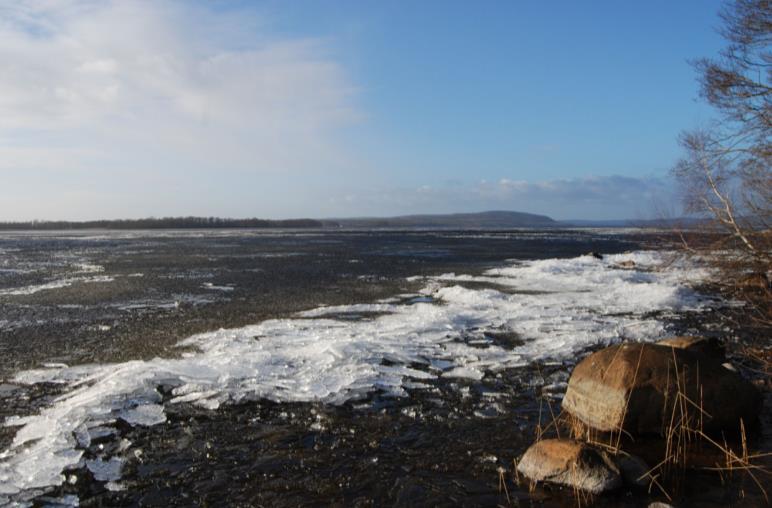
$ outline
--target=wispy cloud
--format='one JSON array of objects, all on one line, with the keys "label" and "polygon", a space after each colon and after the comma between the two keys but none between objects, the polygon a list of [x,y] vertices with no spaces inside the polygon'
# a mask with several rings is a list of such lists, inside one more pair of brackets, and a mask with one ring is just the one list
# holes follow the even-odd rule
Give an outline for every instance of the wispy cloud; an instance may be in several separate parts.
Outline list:
[{"label": "wispy cloud", "polygon": [[[265,28],[260,17],[252,12],[217,10],[215,5],[170,2],[58,0],[54,1],[18,1],[0,7],[0,174],[6,184],[0,192],[0,215],[4,218],[65,215],[76,216],[80,201],[66,200],[66,192],[79,196],[111,195],[112,207],[97,214],[122,215],[184,211],[172,194],[178,191],[199,202],[208,196],[215,202],[219,182],[230,181],[236,188],[255,187],[255,197],[271,198],[257,183],[304,178],[308,173],[346,165],[346,155],[335,138],[337,130],[356,121],[360,114],[354,104],[355,89],[323,39],[274,37]],[[143,211],[136,208],[145,204],[137,195],[156,192],[156,207]],[[198,213],[207,213],[214,207],[199,206]],[[63,193],[54,193],[56,180]],[[16,199],[23,188],[26,200]],[[243,215],[249,208],[231,210]]]}]

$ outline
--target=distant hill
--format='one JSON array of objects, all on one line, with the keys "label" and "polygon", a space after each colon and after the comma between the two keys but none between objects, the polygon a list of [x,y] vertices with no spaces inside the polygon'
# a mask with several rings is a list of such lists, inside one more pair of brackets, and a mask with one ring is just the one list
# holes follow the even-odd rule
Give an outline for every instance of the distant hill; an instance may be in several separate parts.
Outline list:
[{"label": "distant hill", "polygon": [[500,229],[524,227],[554,227],[559,225],[556,221],[547,216],[511,211],[486,211],[488,212],[427,215],[411,215],[381,218],[377,217],[332,219],[324,224],[331,227],[358,228],[429,228],[490,229]]},{"label": "distant hill", "polygon": [[128,219],[120,220],[68,221],[0,222],[0,230],[55,230],[110,229],[122,230],[137,229],[210,229],[233,228],[320,228],[325,226],[321,221],[310,219],[271,220],[251,218],[245,219],[237,219],[210,217],[168,217],[163,218]]}]

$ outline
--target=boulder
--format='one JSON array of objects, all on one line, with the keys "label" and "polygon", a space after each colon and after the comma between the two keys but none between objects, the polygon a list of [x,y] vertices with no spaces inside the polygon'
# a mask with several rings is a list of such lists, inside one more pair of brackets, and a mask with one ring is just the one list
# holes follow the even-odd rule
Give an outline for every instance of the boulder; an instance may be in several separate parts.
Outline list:
[{"label": "boulder", "polygon": [[657,344],[704,354],[723,362],[725,359],[725,349],[718,339],[698,336],[674,336],[658,341]]},{"label": "boulder", "polygon": [[[762,399],[755,387],[736,373],[724,368],[720,362],[703,354],[670,346],[636,343],[626,343],[609,347],[592,354],[580,362],[573,371],[562,403],[563,409],[591,428],[605,432],[615,431],[621,428],[632,434],[663,434],[670,423],[675,409],[677,422],[683,407],[690,426],[708,431],[737,431],[741,418],[747,424],[756,419]],[[680,397],[679,393],[688,398],[693,404]],[[685,403],[675,405],[677,398]]]},{"label": "boulder", "polygon": [[522,457],[517,466],[517,470],[532,481],[553,483],[579,489],[593,494],[597,494],[615,489],[623,485],[619,470],[611,458],[605,452],[578,441],[561,439],[544,439],[533,444]]},{"label": "boulder", "polygon": [[648,487],[651,482],[650,468],[646,462],[639,457],[632,455],[620,450],[613,458],[613,459],[619,470],[623,480],[626,485],[638,487]]}]

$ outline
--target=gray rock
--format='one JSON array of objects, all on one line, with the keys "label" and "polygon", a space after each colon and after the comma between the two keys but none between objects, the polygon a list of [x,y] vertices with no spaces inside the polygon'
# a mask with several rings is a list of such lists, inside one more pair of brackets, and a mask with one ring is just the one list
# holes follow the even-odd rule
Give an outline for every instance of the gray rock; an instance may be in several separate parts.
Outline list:
[{"label": "gray rock", "polygon": [[572,440],[546,439],[533,444],[522,457],[517,466],[517,470],[531,480],[538,482],[545,482],[563,485],[596,494],[616,489],[623,485],[620,473],[613,461],[604,451],[596,449],[584,443]]}]

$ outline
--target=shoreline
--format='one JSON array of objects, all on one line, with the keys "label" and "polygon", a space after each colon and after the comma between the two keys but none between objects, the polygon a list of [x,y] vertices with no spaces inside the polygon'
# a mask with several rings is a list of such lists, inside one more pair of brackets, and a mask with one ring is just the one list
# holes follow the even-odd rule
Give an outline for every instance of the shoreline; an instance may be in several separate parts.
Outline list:
[{"label": "shoreline", "polygon": [[[394,482],[413,477],[413,472],[399,469],[424,447],[454,454],[458,469],[437,461],[436,456],[414,465],[415,471],[424,471],[419,487],[436,502],[442,492],[453,491],[457,499],[467,499],[483,504],[494,501],[489,491],[493,480],[487,479],[491,468],[508,470],[506,460],[512,460],[530,441],[540,413],[532,394],[546,386],[558,386],[547,390],[550,398],[558,396],[576,357],[567,363],[549,364],[531,363],[479,379],[438,378],[432,384],[433,388],[408,388],[410,397],[396,398],[380,392],[333,407],[314,403],[257,401],[223,405],[216,413],[185,404],[168,404],[174,396],[174,384],[158,389],[168,417],[167,423],[156,427],[116,426],[107,442],[98,437],[93,444],[115,446],[115,433],[145,455],[124,463],[129,490],[114,492],[105,489],[110,482],[93,482],[93,468],[80,468],[73,472],[75,485],[59,492],[63,495],[78,494],[93,503],[106,498],[116,503],[136,500],[138,495],[159,496],[167,503],[174,500],[158,482],[169,482],[167,472],[178,469],[179,492],[197,486],[201,500],[226,495],[221,489],[241,485],[240,480],[224,480],[220,486],[207,483],[205,476],[210,473],[204,464],[219,464],[223,475],[274,474],[269,490],[278,496],[264,502],[291,504],[282,488],[288,475],[297,484],[310,475],[318,477],[316,495],[320,502],[337,500],[328,477],[339,474],[323,465],[329,462],[339,469],[352,462],[359,464],[364,459],[374,459],[380,464],[363,462],[349,477],[362,481],[382,471],[384,461],[393,465]],[[417,495],[415,482],[406,480],[407,484],[380,494],[388,498]],[[261,448],[260,454],[285,458],[264,462],[238,451],[248,443]],[[241,465],[232,470],[222,462],[231,453],[239,454]],[[258,499],[261,494],[242,485],[234,494]],[[395,445],[407,433],[417,440]],[[51,394],[44,392],[38,396],[43,404]],[[343,490],[348,497],[357,489],[352,482],[350,490]],[[442,483],[447,475],[454,479],[449,486]],[[548,378],[541,385],[533,382],[537,377]],[[281,436],[260,445],[266,436]],[[515,432],[511,427],[513,420],[521,422]],[[196,449],[188,453],[185,441]],[[95,449],[86,455],[102,456]],[[307,463],[318,460],[316,470]],[[372,478],[369,485],[378,492]],[[498,436],[493,441],[485,434]],[[329,454],[323,461],[320,454]]]}]

